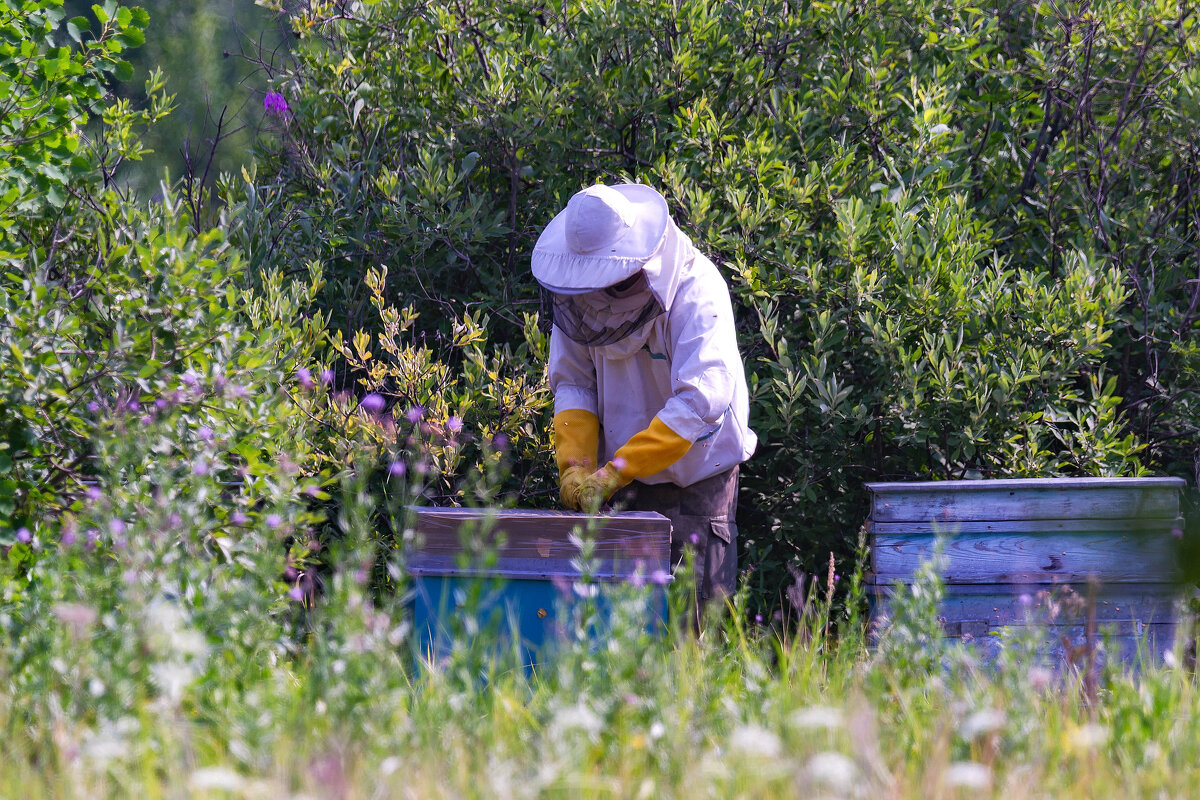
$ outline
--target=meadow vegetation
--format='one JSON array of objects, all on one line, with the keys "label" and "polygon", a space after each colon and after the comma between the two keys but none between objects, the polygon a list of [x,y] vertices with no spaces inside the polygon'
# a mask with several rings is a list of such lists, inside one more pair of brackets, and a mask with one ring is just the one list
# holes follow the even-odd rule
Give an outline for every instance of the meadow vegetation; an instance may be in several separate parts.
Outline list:
[{"label": "meadow vegetation", "polygon": [[[190,168],[158,185],[128,177],[176,102],[156,71],[139,92],[128,87],[152,14],[113,0],[70,12],[61,0],[7,0],[0,8],[0,737],[0,795],[28,797],[729,796],[929,797],[1188,796],[1197,779],[1200,701],[1186,641],[1130,670],[1086,652],[1063,665],[1045,659],[1036,628],[1012,633],[994,664],[938,637],[936,570],[930,565],[883,630],[867,631],[861,578],[865,480],[965,477],[1174,474],[1196,481],[1200,320],[1200,14],[1188,3],[740,2],[315,2],[274,8],[287,48],[253,53],[266,92],[239,106],[256,137],[251,161],[233,173]],[[761,450],[745,468],[742,591],[702,632],[645,630],[645,595],[631,588],[614,599],[616,626],[600,637],[588,582],[575,586],[567,637],[552,658],[529,670],[488,622],[465,611],[456,646],[429,662],[411,625],[404,557],[414,503],[550,507],[555,493],[544,368],[549,318],[526,268],[540,226],[583,184],[628,178],[660,186],[687,232],[721,264],[735,297]],[[670,591],[676,620],[688,588],[685,570]]]}]

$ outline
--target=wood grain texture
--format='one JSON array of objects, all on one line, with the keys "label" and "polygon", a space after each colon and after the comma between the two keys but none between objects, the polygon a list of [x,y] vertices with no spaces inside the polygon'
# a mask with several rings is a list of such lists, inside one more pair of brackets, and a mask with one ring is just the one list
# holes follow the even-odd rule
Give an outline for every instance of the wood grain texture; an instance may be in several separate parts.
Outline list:
[{"label": "wood grain texture", "polygon": [[[973,583],[1049,584],[1066,583],[1086,583],[1091,577],[1104,583],[1138,583],[1168,581],[1176,575],[1177,544],[1169,531],[1106,531],[995,533],[969,533],[946,538],[943,542],[941,575],[946,584]],[[877,534],[872,538],[871,553],[872,569],[878,580],[889,582],[893,580],[910,581],[920,565],[934,557],[936,538],[929,534],[896,535]]]},{"label": "wood grain texture", "polygon": [[584,565],[580,561],[585,543],[589,541],[592,554],[588,567],[601,580],[669,570],[671,523],[665,516],[649,512],[628,512],[604,516],[551,511],[442,508],[416,508],[416,539],[407,557],[409,569],[427,574],[485,574],[518,577],[548,577],[580,574]]},{"label": "wood grain texture", "polygon": [[[1086,623],[1090,605],[1094,603],[1096,623],[1125,634],[1135,634],[1141,625],[1174,625],[1177,621],[1176,602],[1182,595],[1175,584],[1142,584],[1089,586],[1081,584],[1065,584],[1053,587],[998,584],[948,587],[939,608],[939,616],[943,623],[965,623],[968,629],[979,629],[981,625],[991,630],[1007,626],[1037,624],[1052,628],[1075,627]],[[877,583],[870,587],[872,618],[878,622],[889,617],[895,591],[905,591],[906,587]]]},{"label": "wood grain texture", "polygon": [[876,536],[901,535],[952,535],[981,533],[1045,535],[1078,533],[1089,534],[1116,534],[1170,533],[1181,536],[1184,523],[1182,516],[1172,519],[1039,519],[1017,520],[979,520],[942,522],[934,521],[868,522],[869,534]]},{"label": "wood grain texture", "polygon": [[1068,519],[1175,519],[1179,514],[1179,494],[1185,482],[1177,478],[1114,478],[1046,479],[960,481],[867,484],[872,496],[870,518],[876,522],[901,522],[906,521],[947,523],[992,520]]}]

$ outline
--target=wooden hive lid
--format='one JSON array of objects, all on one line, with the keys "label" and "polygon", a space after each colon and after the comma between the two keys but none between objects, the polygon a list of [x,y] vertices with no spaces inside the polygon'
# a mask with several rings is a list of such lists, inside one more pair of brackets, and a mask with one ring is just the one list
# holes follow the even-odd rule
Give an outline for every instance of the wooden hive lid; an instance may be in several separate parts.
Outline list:
[{"label": "wooden hive lid", "polygon": [[424,507],[410,509],[416,514],[416,538],[408,554],[408,569],[415,574],[493,574],[499,576],[545,578],[580,574],[582,549],[590,544],[592,551],[591,574],[600,579],[619,579],[640,573],[647,576],[668,571],[672,525],[668,517],[652,512],[626,512],[604,515],[590,515],[560,511],[540,510]]},{"label": "wooden hive lid", "polygon": [[978,521],[1023,520],[1175,520],[1179,514],[1179,495],[1186,482],[1179,478],[1033,478],[1018,479],[873,483],[866,484],[871,493],[870,519],[874,523],[918,522],[947,524]]}]

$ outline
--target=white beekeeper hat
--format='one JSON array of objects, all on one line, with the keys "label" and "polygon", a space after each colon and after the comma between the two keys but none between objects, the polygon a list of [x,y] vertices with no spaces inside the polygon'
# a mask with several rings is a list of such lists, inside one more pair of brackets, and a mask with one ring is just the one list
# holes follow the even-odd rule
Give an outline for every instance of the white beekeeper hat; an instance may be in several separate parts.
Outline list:
[{"label": "white beekeeper hat", "polygon": [[666,201],[654,188],[641,184],[595,185],[576,193],[565,208],[548,223],[537,241],[531,259],[534,278],[549,291],[560,294],[580,294],[611,286],[638,273],[659,248],[668,228],[669,213]]}]

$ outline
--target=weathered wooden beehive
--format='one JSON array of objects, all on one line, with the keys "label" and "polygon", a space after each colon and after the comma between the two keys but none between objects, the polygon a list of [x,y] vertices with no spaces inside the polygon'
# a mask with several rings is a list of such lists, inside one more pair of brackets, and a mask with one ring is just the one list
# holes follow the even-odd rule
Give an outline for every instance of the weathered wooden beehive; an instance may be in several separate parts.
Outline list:
[{"label": "weathered wooden beehive", "polygon": [[887,617],[895,583],[910,584],[919,565],[934,555],[936,539],[942,538],[945,594],[940,610],[945,635],[972,639],[983,644],[985,653],[994,654],[1000,629],[1034,622],[1047,625],[1049,651],[1055,655],[1086,640],[1090,626],[1096,638],[1106,631],[1122,658],[1129,658],[1144,639],[1149,653],[1159,655],[1174,642],[1175,627],[1177,540],[1182,531],[1178,496],[1185,482],[1176,478],[1087,478],[994,480],[867,484],[871,492],[870,526],[872,615],[877,622]]},{"label": "weathered wooden beehive", "polygon": [[[579,584],[585,570],[591,587],[627,582],[645,586],[652,596],[648,606],[647,626],[665,622],[666,602],[662,584],[668,579],[671,532],[671,521],[658,513],[634,512],[596,516],[556,511],[447,508],[417,508],[416,540],[405,562],[413,582],[414,625],[425,656],[443,653],[455,635],[463,635],[462,616],[473,614],[477,624],[491,621],[502,638],[515,632],[524,655],[530,662],[554,638],[561,613],[591,591]],[[581,561],[581,546],[591,548],[586,564]],[[598,606],[603,614],[607,607],[601,591]]]}]

